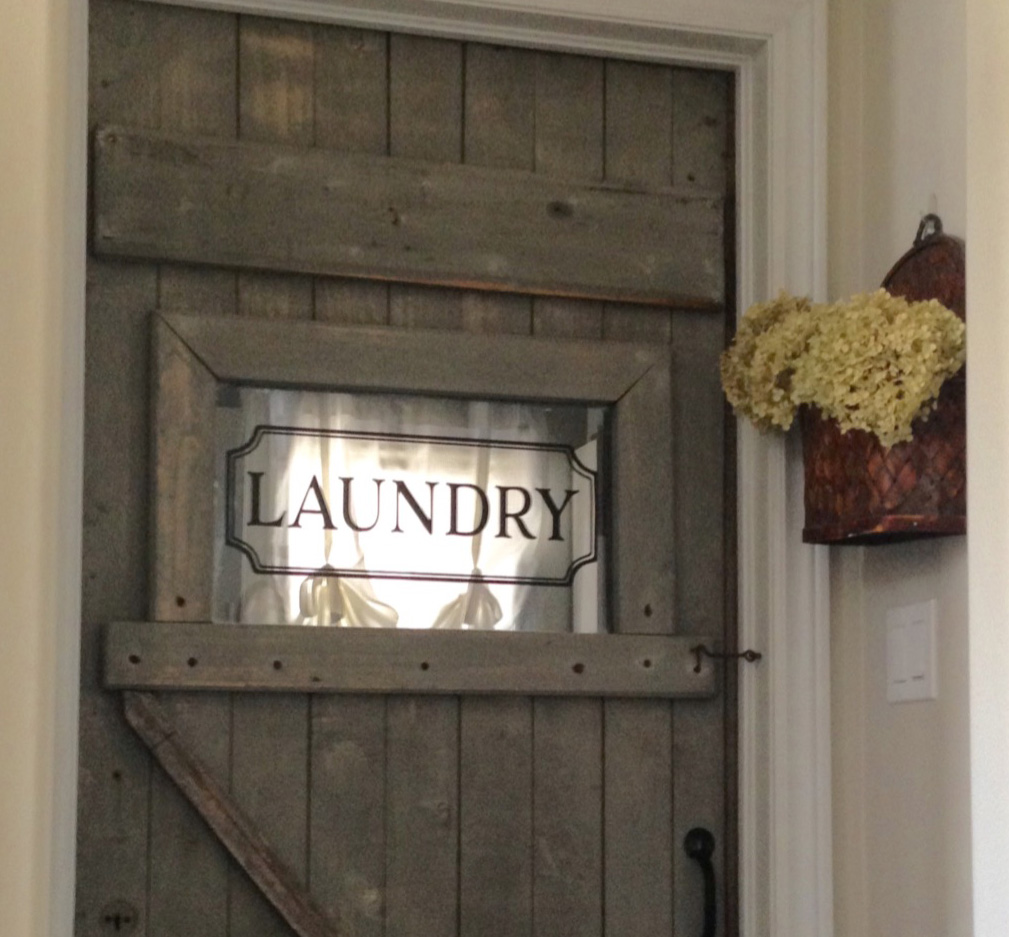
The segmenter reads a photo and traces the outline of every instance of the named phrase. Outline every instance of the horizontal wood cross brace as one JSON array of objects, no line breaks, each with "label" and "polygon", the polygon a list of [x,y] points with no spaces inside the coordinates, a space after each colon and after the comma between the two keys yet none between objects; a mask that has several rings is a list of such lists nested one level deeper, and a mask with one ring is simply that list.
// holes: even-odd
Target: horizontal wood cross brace
[{"label": "horizontal wood cross brace", "polygon": [[105,645],[105,683],[113,688],[311,692],[497,694],[683,698],[711,696],[715,689],[714,671],[708,660],[697,673],[691,648],[704,638],[655,635],[598,635],[381,630],[284,626],[225,625],[205,623],[119,623],[108,626]]},{"label": "horizontal wood cross brace", "polygon": [[172,136],[109,128],[97,132],[94,147],[94,250],[108,255],[517,292],[717,309],[724,299],[723,204],[720,194],[577,183],[525,171],[344,154],[317,149]]}]

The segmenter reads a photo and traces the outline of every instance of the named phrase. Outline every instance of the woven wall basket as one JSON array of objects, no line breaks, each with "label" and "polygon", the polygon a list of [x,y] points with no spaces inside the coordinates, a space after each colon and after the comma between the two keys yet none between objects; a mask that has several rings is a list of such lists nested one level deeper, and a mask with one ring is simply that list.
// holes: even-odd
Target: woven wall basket
[{"label": "woven wall basket", "polygon": [[[814,543],[878,544],[925,536],[964,534],[966,529],[965,375],[963,370],[944,384],[936,411],[926,420],[913,424],[914,439],[886,450],[870,433],[852,430],[842,435],[835,422],[822,419],[814,408],[800,414],[805,468],[805,516],[804,541]],[[943,234],[941,221],[932,214],[923,221],[913,246],[888,273],[882,285],[892,293],[913,300],[937,299],[963,319],[965,315],[965,274],[963,242]]]}]

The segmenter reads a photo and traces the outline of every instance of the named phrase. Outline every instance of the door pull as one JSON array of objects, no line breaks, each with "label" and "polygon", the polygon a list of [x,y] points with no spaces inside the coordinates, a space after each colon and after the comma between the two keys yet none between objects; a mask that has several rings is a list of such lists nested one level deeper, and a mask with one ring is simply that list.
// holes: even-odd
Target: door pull
[{"label": "door pull", "polygon": [[690,830],[684,840],[684,849],[688,857],[697,862],[701,869],[703,880],[704,896],[702,937],[715,937],[717,917],[716,912],[716,888],[714,868],[711,859],[715,846],[714,836],[708,829],[698,827]]}]

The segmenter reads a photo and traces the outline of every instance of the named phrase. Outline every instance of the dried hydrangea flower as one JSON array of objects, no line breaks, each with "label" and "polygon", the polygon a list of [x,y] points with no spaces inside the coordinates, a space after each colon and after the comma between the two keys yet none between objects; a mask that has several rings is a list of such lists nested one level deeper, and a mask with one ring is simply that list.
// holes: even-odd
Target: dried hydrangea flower
[{"label": "dried hydrangea flower", "polygon": [[913,420],[929,417],[943,382],[961,368],[965,359],[964,323],[936,300],[910,303],[882,289],[833,304],[815,304],[781,294],[775,302],[755,305],[742,319],[736,339],[721,360],[723,388],[734,409],[761,427],[789,428],[799,405],[816,406],[825,417],[836,419],[841,430],[861,429],[875,434],[886,447],[911,438]]},{"label": "dried hydrangea flower", "polygon": [[722,356],[720,368],[724,393],[737,414],[747,417],[763,430],[773,427],[788,429],[794,418],[796,407],[792,392],[792,376],[799,356],[804,352],[811,332],[810,300],[781,293],[776,300],[751,306],[741,320],[733,344]]}]

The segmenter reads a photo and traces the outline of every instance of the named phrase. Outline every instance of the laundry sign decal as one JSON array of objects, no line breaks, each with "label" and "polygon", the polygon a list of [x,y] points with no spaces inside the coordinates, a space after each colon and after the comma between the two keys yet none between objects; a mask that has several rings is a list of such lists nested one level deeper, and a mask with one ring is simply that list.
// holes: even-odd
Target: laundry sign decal
[{"label": "laundry sign decal", "polygon": [[255,573],[546,585],[570,585],[578,569],[596,560],[596,474],[571,447],[560,444],[259,425],[245,444],[226,453],[225,543],[244,553]]}]

